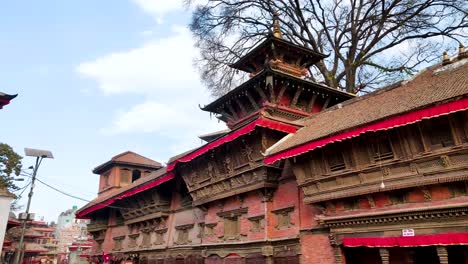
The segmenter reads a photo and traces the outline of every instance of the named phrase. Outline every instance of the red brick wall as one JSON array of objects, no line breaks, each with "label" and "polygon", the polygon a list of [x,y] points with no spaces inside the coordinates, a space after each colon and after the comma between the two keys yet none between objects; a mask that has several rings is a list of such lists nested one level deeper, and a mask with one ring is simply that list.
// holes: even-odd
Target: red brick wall
[{"label": "red brick wall", "polygon": [[301,243],[301,263],[314,264],[335,264],[335,259],[332,248],[330,245],[328,237],[326,234],[303,234],[300,241]]}]

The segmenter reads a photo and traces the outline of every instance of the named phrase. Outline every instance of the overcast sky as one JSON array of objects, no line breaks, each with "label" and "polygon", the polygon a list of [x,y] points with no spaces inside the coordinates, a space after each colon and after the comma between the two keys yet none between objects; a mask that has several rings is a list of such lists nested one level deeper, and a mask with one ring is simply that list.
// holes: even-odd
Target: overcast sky
[{"label": "overcast sky", "polygon": [[[191,14],[178,0],[49,0],[33,1],[17,0],[3,2],[0,11],[0,91],[12,94],[19,93],[18,97],[0,111],[1,130],[0,141],[11,145],[22,156],[24,147],[47,149],[53,152],[55,159],[44,161],[38,173],[39,179],[68,193],[91,200],[95,197],[98,186],[98,176],[90,172],[94,167],[124,151],[130,150],[165,163],[171,156],[202,144],[196,135],[224,128],[215,119],[211,120],[209,114],[200,110],[197,106],[211,101],[193,66],[193,58],[198,55],[187,27]],[[64,196],[37,182],[31,210],[48,221],[56,220],[59,213],[75,205],[82,206],[85,202]],[[26,168],[33,164],[33,158],[25,157],[23,161]],[[27,190],[21,203],[25,204]]]}]

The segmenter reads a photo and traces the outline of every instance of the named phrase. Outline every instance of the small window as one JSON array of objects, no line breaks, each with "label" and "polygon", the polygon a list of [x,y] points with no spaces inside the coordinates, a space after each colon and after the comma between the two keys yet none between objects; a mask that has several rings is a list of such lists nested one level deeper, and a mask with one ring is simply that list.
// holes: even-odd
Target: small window
[{"label": "small window", "polygon": [[132,182],[134,182],[140,178],[141,176],[141,172],[138,170],[133,170],[132,173]]},{"label": "small window", "polygon": [[125,186],[131,183],[131,171],[128,169],[121,169],[120,174],[120,184],[121,186]]},{"label": "small window", "polygon": [[180,229],[178,230],[177,239],[177,244],[187,244],[189,241],[189,234],[188,229]]},{"label": "small window", "polygon": [[146,248],[151,246],[151,233],[149,232],[142,232],[142,239],[141,246],[142,248]]},{"label": "small window", "polygon": [[226,217],[224,220],[224,235],[226,239],[233,239],[238,237],[240,233],[240,229],[239,220],[237,216],[235,217]]},{"label": "small window", "polygon": [[425,124],[426,133],[429,135],[430,141],[431,146],[433,150],[440,149],[446,147],[453,146],[454,142],[449,121],[445,116],[441,118],[436,118],[426,121]]},{"label": "small window", "polygon": [[373,158],[375,162],[381,161],[390,160],[394,158],[394,156],[392,148],[390,141],[387,136],[384,135],[380,137],[376,137],[371,146],[372,146],[372,152]]},{"label": "small window", "polygon": [[330,151],[325,154],[327,158],[330,169],[331,172],[340,171],[345,169],[347,167],[346,166],[343,155],[341,152],[332,152]]},{"label": "small window", "polygon": [[154,244],[156,245],[160,245],[164,243],[164,232],[156,232],[155,235],[155,240]]}]

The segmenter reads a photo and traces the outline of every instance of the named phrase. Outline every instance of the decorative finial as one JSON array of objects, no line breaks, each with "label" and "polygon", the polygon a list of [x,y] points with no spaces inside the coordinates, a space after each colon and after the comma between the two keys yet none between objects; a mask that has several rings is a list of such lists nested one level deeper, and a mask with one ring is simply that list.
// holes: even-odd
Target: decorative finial
[{"label": "decorative finial", "polygon": [[274,12],[273,17],[273,36],[277,38],[282,38],[282,34],[280,29],[279,18],[279,14],[276,12]]},{"label": "decorative finial", "polygon": [[442,65],[445,65],[450,63],[450,59],[446,50],[445,52],[444,50],[443,54],[443,58]]},{"label": "decorative finial", "polygon": [[458,59],[462,59],[468,57],[468,53],[465,50],[465,48],[463,44],[461,42],[459,45]]}]

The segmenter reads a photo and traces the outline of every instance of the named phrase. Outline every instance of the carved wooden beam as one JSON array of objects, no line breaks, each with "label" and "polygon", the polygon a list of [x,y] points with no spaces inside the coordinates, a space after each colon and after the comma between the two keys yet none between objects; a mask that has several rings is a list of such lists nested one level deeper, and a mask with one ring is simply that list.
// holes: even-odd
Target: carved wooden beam
[{"label": "carved wooden beam", "polygon": [[239,107],[242,113],[245,115],[247,114],[247,110],[246,109],[242,103],[239,99],[235,99],[235,101]]},{"label": "carved wooden beam", "polygon": [[256,90],[261,97],[262,99],[262,101],[268,101],[268,98],[263,90],[260,86],[255,87]]},{"label": "carved wooden beam", "polygon": [[256,111],[257,109],[258,111],[259,107],[257,103],[252,96],[248,90],[246,93],[246,95],[247,97],[250,102]]},{"label": "carved wooden beam", "polygon": [[277,97],[276,96],[276,101],[278,104],[281,100],[286,89],[286,85],[283,85],[282,88],[281,88],[279,93]]},{"label": "carved wooden beam", "polygon": [[328,106],[330,102],[331,98],[332,97],[328,97],[325,102],[322,108],[322,111],[326,109]]},{"label": "carved wooden beam", "polygon": [[228,108],[230,111],[232,115],[232,117],[233,115],[235,119],[238,119],[239,118],[237,114],[232,105],[233,104],[228,104]]},{"label": "carved wooden beam", "polygon": [[314,104],[316,100],[317,96],[317,94],[314,94],[310,100],[307,107],[307,112],[311,112]]},{"label": "carved wooden beam", "polygon": [[298,88],[295,93],[293,98],[290,104],[290,106],[296,106],[298,101],[298,99],[302,91],[302,89],[298,87]]}]

